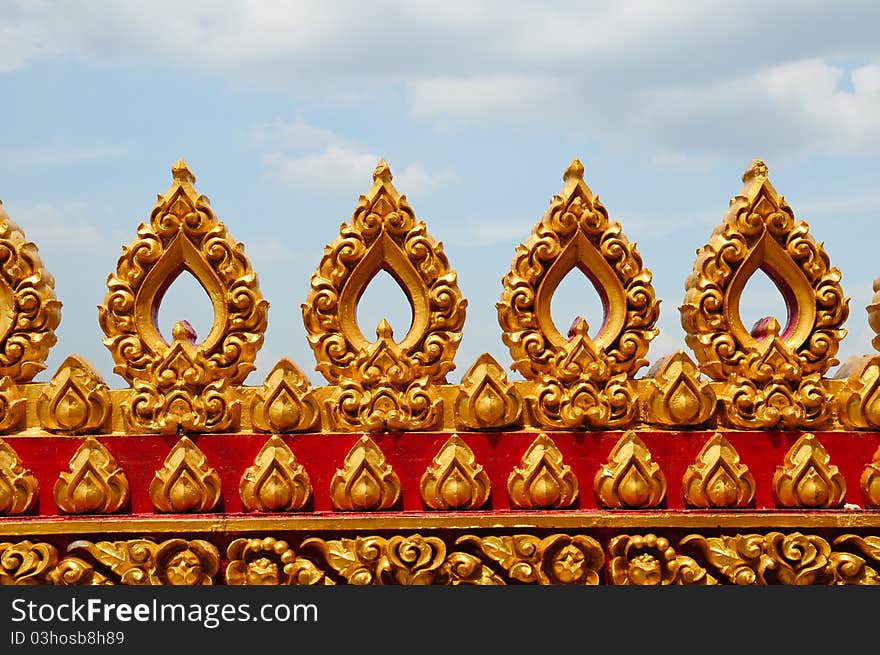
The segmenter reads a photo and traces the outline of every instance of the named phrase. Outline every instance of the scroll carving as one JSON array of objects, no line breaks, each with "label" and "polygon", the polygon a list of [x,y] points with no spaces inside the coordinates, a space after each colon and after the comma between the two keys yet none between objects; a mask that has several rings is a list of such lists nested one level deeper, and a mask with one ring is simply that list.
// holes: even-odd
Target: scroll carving
[{"label": "scroll carving", "polygon": [[622,535],[613,538],[610,543],[611,559],[609,563],[610,578],[614,585],[623,585],[664,586],[669,585],[715,585],[719,582],[712,576],[691,557],[678,554],[666,538],[651,534],[634,536]]},{"label": "scroll carving", "polygon": [[227,557],[229,561],[225,574],[227,584],[234,585],[285,586],[290,585],[331,585],[336,584],[310,560],[298,556],[286,541],[270,537],[260,538],[239,538],[231,542],[227,549]]},{"label": "scroll carving", "polygon": [[454,368],[453,358],[460,341],[467,301],[462,298],[454,271],[450,268],[441,244],[433,239],[402,195],[392,186],[392,175],[385,160],[380,160],[373,174],[373,186],[360,200],[349,223],[341,225],[339,236],[325,248],[325,254],[311,280],[311,289],[302,310],[309,341],[317,361],[317,369],[333,384],[349,379],[364,382],[361,355],[372,345],[357,326],[356,307],[368,284],[379,271],[385,270],[400,284],[412,308],[412,324],[399,343],[401,353],[406,359],[412,380],[425,378],[432,383],[443,384],[446,373]]},{"label": "scroll carving", "polygon": [[10,377],[3,375],[0,379],[0,434],[15,431],[16,428],[20,427],[25,419],[26,413],[26,402],[20,391]]},{"label": "scroll carving", "polygon": [[18,384],[28,383],[43,369],[50,349],[58,341],[54,330],[59,326],[61,315],[61,302],[56,299],[54,277],[45,267],[35,244],[29,241],[20,227],[12,221],[0,202],[0,378],[8,378],[12,382]]},{"label": "scroll carving", "polygon": [[[109,275],[107,295],[98,313],[106,344],[116,363],[114,370],[136,388],[136,396],[130,407],[129,417],[138,427],[160,432],[223,430],[234,423],[234,405],[225,386],[240,384],[255,367],[253,363],[267,325],[267,302],[262,298],[256,277],[241,245],[231,238],[222,222],[218,221],[206,197],[195,191],[195,178],[182,159],[172,167],[173,183],[152,209],[149,224],[140,224],[136,238],[123,251],[114,274]],[[197,345],[194,332],[183,322],[177,322],[172,345],[166,342],[155,321],[164,292],[184,269],[193,275],[206,291],[213,305],[214,320],[209,334]]]}]

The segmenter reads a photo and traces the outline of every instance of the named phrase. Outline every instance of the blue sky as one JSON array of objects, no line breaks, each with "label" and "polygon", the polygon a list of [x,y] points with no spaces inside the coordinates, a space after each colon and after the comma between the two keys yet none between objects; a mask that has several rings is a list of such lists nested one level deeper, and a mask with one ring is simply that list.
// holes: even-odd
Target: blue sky
[{"label": "blue sky", "polygon": [[[464,335],[449,381],[456,382],[482,351],[509,365],[511,358],[501,341],[495,306],[514,253],[562,185],[562,173],[575,156],[584,162],[587,182],[638,248],[661,300],[660,335],[651,344],[650,362],[685,346],[678,310],[693,260],[741,186],[740,175],[752,157],[764,158],[772,181],[840,269],[851,312],[838,358],[872,351],[865,309],[879,273],[877,222],[880,206],[880,4],[869,2],[431,2],[65,2],[0,0],[0,196],[7,211],[39,248],[63,305],[58,340],[38,381],[48,379],[67,355],[77,353],[89,360],[113,388],[124,386],[102,341],[96,313],[121,250],[171,182],[171,164],[183,156],[232,237],[243,243],[271,308],[265,342],[247,384],[258,385],[280,357],[289,357],[320,385],[299,310],[323,251],[370,186],[372,169],[380,156],[389,161],[396,185],[444,248],[468,303]],[[167,336],[174,321],[186,317],[203,337],[211,326],[207,299],[192,281],[180,277],[160,310],[160,328]],[[403,296],[382,276],[368,291],[358,316],[365,335],[386,315],[401,336],[410,320]],[[577,313],[600,325],[598,299],[578,272],[565,281],[553,305],[554,319],[564,329]],[[781,298],[769,282],[755,279],[743,298],[745,320],[785,311]]]}]

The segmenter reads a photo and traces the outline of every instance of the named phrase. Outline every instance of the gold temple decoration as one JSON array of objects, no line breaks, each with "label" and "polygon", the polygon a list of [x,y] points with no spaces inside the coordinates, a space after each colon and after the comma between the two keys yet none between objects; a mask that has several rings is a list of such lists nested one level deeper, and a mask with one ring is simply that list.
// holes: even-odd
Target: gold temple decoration
[{"label": "gold temple decoration", "polygon": [[455,402],[456,423],[461,427],[468,429],[486,429],[506,427],[519,423],[521,417],[523,401],[522,396],[513,384],[509,383],[503,368],[489,353],[482,353],[463,377]]},{"label": "gold temple decoration", "polygon": [[53,571],[58,561],[58,551],[53,545],[43,542],[33,543],[27,540],[16,543],[4,542],[0,544],[0,585],[30,585],[51,584]]},{"label": "gold temple decoration", "polygon": [[763,270],[781,290],[789,311],[788,321],[778,335],[785,349],[800,360],[804,374],[823,373],[838,362],[834,356],[846,331],[841,327],[848,315],[848,303],[839,284],[840,271],[830,266],[828,257],[821,244],[814,241],[806,223],[795,218],[793,211],[769,181],[767,167],[760,159],[752,161],[743,175],[744,187],[731,203],[722,223],[717,226],[709,242],[700,250],[692,272],[686,283],[686,296],[680,310],[687,343],[694,351],[703,369],[712,379],[723,380],[733,373],[747,376],[749,356],[767,347],[769,334],[757,334],[743,325],[740,313],[740,297],[750,277],[759,269]]},{"label": "gold temple decoration", "polygon": [[398,501],[401,493],[401,482],[374,441],[364,434],[346,455],[343,468],[337,470],[331,482],[330,493],[333,507],[339,510],[350,510],[363,511],[389,509]]},{"label": "gold temple decoration", "polygon": [[[846,331],[841,327],[848,316],[848,302],[840,286],[840,270],[831,267],[821,243],[815,242],[805,222],[795,219],[793,211],[768,180],[767,166],[760,160],[753,160],[743,175],[744,185],[706,245],[700,249],[691,275],[687,279],[684,303],[679,307],[688,345],[693,349],[703,371],[714,380],[727,382],[721,394],[725,420],[735,427],[754,429],[769,428],[821,427],[830,420],[822,374],[839,361],[833,358]],[[789,314],[783,327],[772,316],[763,319],[750,329],[744,326],[740,313],[740,299],[747,282],[759,268],[772,279],[784,297]]]},{"label": "gold temple decoration", "polygon": [[354,539],[325,540],[318,538],[307,539],[302,543],[303,548],[313,549],[320,553],[326,563],[350,585],[386,585],[390,584],[413,585],[447,584],[501,585],[506,583],[478,558],[465,552],[449,552],[445,542],[439,537],[415,535],[396,535],[388,539],[378,536],[358,537]]},{"label": "gold temple decoration", "polygon": [[327,414],[332,427],[343,431],[362,430],[378,431],[411,430],[424,430],[436,428],[443,418],[442,401],[437,388],[427,376],[416,379],[415,372],[418,367],[414,359],[408,356],[394,340],[391,326],[384,318],[376,329],[377,340],[358,355],[358,379],[341,381],[326,402]]},{"label": "gold temple decoration", "polygon": [[55,374],[42,390],[37,401],[37,411],[42,427],[48,431],[75,434],[95,433],[106,427],[111,414],[111,399],[107,385],[90,364],[79,355],[70,355],[60,366]]},{"label": "gold temple decoration", "polygon": [[678,554],[667,539],[653,534],[645,535],[620,535],[611,539],[609,567],[611,582],[616,585],[662,586],[669,585],[715,585],[719,582],[712,576],[691,557]]},{"label": "gold temple decoration", "polygon": [[206,457],[188,437],[182,436],[170,451],[162,466],[155,474],[149,488],[150,499],[155,509],[161,512],[204,512],[212,510],[217,504],[221,495],[221,481],[215,470],[209,465]]},{"label": "gold temple decoration", "polygon": [[880,446],[873,454],[872,461],[865,466],[860,479],[860,487],[867,506],[874,508],[880,508]]},{"label": "gold temple decoration", "polygon": [[307,559],[298,556],[286,541],[268,537],[263,538],[240,538],[231,542],[226,550],[229,562],[224,575],[228,585],[284,586],[289,585],[334,585],[334,581]]},{"label": "gold temple decoration", "polygon": [[596,585],[600,583],[600,573],[605,562],[602,546],[594,538],[584,535],[555,534],[541,539],[532,535],[496,536],[481,537],[466,535],[457,539],[456,544],[473,544],[485,555],[501,566],[510,577],[518,582],[535,584]]},{"label": "gold temple decoration", "polygon": [[26,416],[26,402],[20,391],[10,377],[3,375],[0,379],[0,433],[11,432],[20,427]]},{"label": "gold temple decoration", "polygon": [[[788,534],[772,531],[764,535],[753,534],[713,537],[689,535],[680,541],[682,546],[693,547],[733,585],[880,585],[880,579],[875,568],[868,566],[866,560],[858,554],[834,550],[828,541],[817,535],[807,535],[797,532]],[[834,544],[853,546],[876,561],[880,555],[876,544],[852,535],[842,535],[835,540]]]},{"label": "gold temple decoration", "polygon": [[[194,186],[195,178],[182,159],[172,167],[173,182],[166,194],[160,195],[147,224],[139,225],[136,237],[119,258],[116,272],[108,277],[108,291],[98,313],[106,344],[116,362],[115,371],[131,384],[137,392],[129,407],[129,419],[139,428],[162,432],[223,430],[234,423],[234,404],[227,386],[240,384],[255,367],[253,363],[267,325],[267,302],[262,298],[256,277],[240,243],[235,242],[211,209],[208,198],[198,193]],[[199,282],[211,300],[215,317],[209,334],[198,345],[188,324],[180,322],[175,326],[173,344],[166,343],[155,320],[165,291],[183,271],[189,271]]]},{"label": "gold temple decoration", "polygon": [[481,507],[489,498],[491,487],[489,478],[482,466],[477,463],[473,452],[458,435],[452,435],[442,447],[422,477],[420,486],[422,498],[427,506],[433,509],[475,509]]},{"label": "gold temple decoration", "polygon": [[240,480],[240,497],[245,508],[252,511],[276,512],[301,510],[312,497],[312,488],[308,474],[304,468],[296,459],[292,451],[279,436],[273,435],[266,442],[256,457],[252,466],[245,470]]},{"label": "gold temple decoration", "polygon": [[653,328],[659,314],[659,303],[654,296],[650,272],[644,266],[634,244],[628,242],[618,223],[609,221],[607,210],[584,182],[584,166],[575,158],[564,173],[564,188],[552,200],[549,207],[526,241],[518,247],[510,270],[503,279],[504,292],[497,308],[504,340],[514,360],[513,368],[531,380],[542,374],[556,375],[555,357],[568,341],[552,322],[550,308],[553,294],[565,276],[576,267],[593,281],[605,307],[605,319],[594,340],[596,350],[606,355],[612,376],[622,373],[633,375],[648,362],[644,359],[650,341],[659,332]]},{"label": "gold temple decoration", "polygon": [[12,221],[0,202],[0,379],[7,378],[16,384],[28,383],[43,369],[50,349],[58,341],[54,331],[59,326],[61,315],[61,304],[56,298],[54,287],[55,281],[51,273],[46,269],[35,244],[29,241],[20,227]]},{"label": "gold temple decoration", "polygon": [[740,455],[722,434],[716,433],[705,444],[698,455],[695,462],[689,466],[683,478],[683,491],[686,504],[691,507],[720,509],[725,508],[747,508],[755,496],[755,480],[748,467],[740,463]]},{"label": "gold temple decoration", "polygon": [[0,438],[0,516],[8,516],[25,514],[36,505],[38,497],[39,484],[37,479],[30,470],[26,469],[15,451],[4,441]]},{"label": "gold temple decoration", "polygon": [[434,383],[443,384],[447,372],[454,368],[453,357],[460,341],[467,301],[462,298],[454,271],[450,269],[441,244],[432,238],[423,221],[418,221],[405,196],[400,194],[392,184],[392,174],[386,162],[380,159],[373,173],[373,186],[360,200],[349,222],[341,225],[339,236],[327,248],[317,270],[312,277],[309,295],[302,307],[304,323],[317,361],[317,368],[332,384],[347,379],[361,380],[362,355],[371,344],[358,327],[356,316],[357,305],[367,286],[376,274],[383,270],[392,276],[402,288],[412,308],[412,324],[399,343],[401,351],[411,362],[413,380],[427,376]]},{"label": "gold temple decoration", "polygon": [[54,488],[54,499],[60,511],[70,514],[108,514],[118,511],[127,503],[130,494],[128,481],[125,474],[107,448],[92,436],[86,438],[70,460],[69,470],[61,472]]},{"label": "gold temple decoration", "polygon": [[658,507],[664,501],[667,487],[665,478],[659,466],[651,460],[651,453],[635,432],[629,431],[622,436],[609,455],[608,462],[601,467],[594,478],[594,493],[600,505],[609,508],[649,508]]},{"label": "gold temple decoration", "polygon": [[643,400],[648,423],[664,427],[681,426],[697,426],[705,423],[712,418],[716,404],[716,396],[710,385],[700,380],[700,372],[698,367],[684,351],[679,350],[672,355],[662,358],[651,367],[647,375],[649,386]]},{"label": "gold temple decoration", "polygon": [[846,381],[835,397],[839,420],[844,427],[857,430],[866,429],[875,430],[880,429],[880,356],[854,356],[841,366],[835,377]]},{"label": "gold temple decoration", "polygon": [[880,276],[873,281],[873,291],[875,292],[871,302],[866,308],[868,315],[868,321],[870,326],[876,335],[872,340],[872,345],[876,351],[880,351]]},{"label": "gold temple decoration", "polygon": [[542,433],[535,438],[523,456],[519,466],[514,468],[508,478],[507,484],[509,497],[514,507],[533,509],[565,508],[571,506],[578,497],[578,479],[568,466],[563,461],[563,455],[551,438]]},{"label": "gold temple decoration", "polygon": [[269,373],[262,388],[255,394],[252,404],[251,419],[255,429],[264,432],[281,433],[310,430],[314,427],[320,416],[320,410],[308,379],[296,365],[286,358],[282,358]]},{"label": "gold temple decoration", "polygon": [[784,463],[776,468],[772,481],[773,493],[778,504],[785,507],[808,508],[812,509],[842,507],[846,492],[846,481],[835,466],[830,464],[830,456],[814,434],[805,434],[798,439],[787,452]]},{"label": "gold temple decoration", "polygon": [[[83,540],[76,541],[67,546],[69,555],[60,562],[56,571],[56,584],[71,585],[90,585],[97,584],[197,586],[212,585],[220,567],[219,553],[214,545],[204,540],[171,539],[158,543],[148,539],[94,542]],[[105,572],[96,571],[97,566]]]}]

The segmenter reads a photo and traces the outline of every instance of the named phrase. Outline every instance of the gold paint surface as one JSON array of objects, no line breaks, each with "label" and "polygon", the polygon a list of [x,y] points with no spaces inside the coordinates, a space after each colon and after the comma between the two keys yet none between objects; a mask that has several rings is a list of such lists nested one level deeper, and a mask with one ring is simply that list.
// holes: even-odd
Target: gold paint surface
[{"label": "gold paint surface", "polygon": [[514,507],[532,509],[558,509],[571,506],[576,500],[578,493],[578,480],[568,465],[564,463],[561,451],[547,434],[542,433],[538,435],[525,452],[518,467],[514,468],[508,478],[507,487],[511,502]]},{"label": "gold paint surface", "polygon": [[278,435],[273,435],[266,442],[256,457],[253,465],[245,470],[240,480],[240,497],[245,508],[252,511],[276,512],[283,511],[294,511],[303,509],[312,496],[312,486],[307,472],[297,460],[287,444]]},{"label": "gold paint surface", "polygon": [[473,452],[458,435],[452,435],[442,447],[421,478],[420,487],[423,501],[430,509],[476,509],[485,504],[489,497],[491,489],[490,479],[481,465],[477,463]]},{"label": "gold paint surface", "polygon": [[150,499],[155,509],[161,512],[202,512],[212,510],[221,498],[221,482],[218,474],[209,464],[206,457],[188,437],[182,436],[170,451],[162,466],[155,474],[149,489]]},{"label": "gold paint surface", "polygon": [[54,488],[54,499],[60,511],[71,514],[108,514],[118,511],[127,503],[130,496],[129,484],[124,471],[118,465],[110,451],[95,438],[90,436],[86,438],[71,458],[68,471],[61,472]]},{"label": "gold paint surface", "polygon": [[346,455],[343,468],[337,470],[331,482],[330,493],[332,504],[337,510],[352,511],[367,511],[388,509],[396,503],[401,493],[401,482],[387,462],[380,448],[367,435],[363,435]]}]

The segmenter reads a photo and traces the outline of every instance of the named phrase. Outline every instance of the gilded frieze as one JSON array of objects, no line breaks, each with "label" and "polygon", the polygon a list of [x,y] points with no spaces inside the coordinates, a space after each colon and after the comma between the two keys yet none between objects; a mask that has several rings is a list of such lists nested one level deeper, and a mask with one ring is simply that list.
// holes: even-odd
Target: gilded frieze
[{"label": "gilded frieze", "polygon": [[715,585],[719,582],[692,558],[678,553],[667,538],[653,534],[644,535],[620,535],[611,539],[609,547],[611,557],[609,563],[609,575],[613,585],[653,586],[680,585]]},{"label": "gilded frieze", "polygon": [[309,560],[298,556],[286,541],[268,537],[263,538],[239,538],[231,542],[227,549],[228,564],[225,573],[226,584],[231,585],[285,586],[292,585],[331,585],[336,584],[323,571],[319,569]]},{"label": "gilded frieze", "polygon": [[292,361],[282,358],[268,374],[263,386],[255,395],[252,403],[251,420],[255,429],[262,432],[281,433],[311,430],[320,419],[320,410],[308,379]]},{"label": "gilded frieze", "polygon": [[46,431],[73,434],[97,433],[105,428],[111,415],[112,405],[108,387],[101,377],[87,361],[78,355],[70,355],[59,367],[55,374],[42,390],[37,401],[37,411],[41,425]]},{"label": "gilded frieze", "polygon": [[662,427],[687,426],[697,426],[704,424],[712,418],[715,410],[717,399],[711,385],[702,380],[699,368],[684,351],[679,350],[672,355],[662,358],[652,366],[647,375],[648,385],[642,400],[648,423]]},{"label": "gilded frieze", "polygon": [[333,506],[338,510],[363,511],[388,509],[398,501],[401,493],[401,482],[380,449],[372,439],[364,434],[346,455],[343,468],[337,470],[331,482],[330,495]]},{"label": "gilded frieze", "polygon": [[523,398],[514,385],[509,382],[503,368],[489,353],[482,353],[463,377],[455,401],[456,423],[464,429],[485,429],[500,428],[514,425],[520,422],[523,404]]},{"label": "gilded frieze", "polygon": [[772,483],[774,496],[779,506],[812,509],[842,507],[846,492],[846,482],[836,466],[830,464],[830,456],[821,443],[813,434],[805,434],[794,443],[786,454],[784,462],[776,468]]},{"label": "gilded frieze", "polygon": [[305,469],[296,459],[288,445],[278,435],[274,435],[267,440],[254,460],[254,464],[246,469],[241,478],[239,492],[243,506],[248,510],[270,512],[294,511],[303,509],[312,497],[312,487],[309,476]]},{"label": "gilded frieze", "polygon": [[683,478],[683,491],[686,504],[691,507],[720,509],[725,508],[745,508],[753,502],[756,486],[754,477],[747,466],[741,463],[739,453],[721,433],[716,433],[704,445],[693,464],[689,465]]}]

